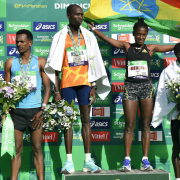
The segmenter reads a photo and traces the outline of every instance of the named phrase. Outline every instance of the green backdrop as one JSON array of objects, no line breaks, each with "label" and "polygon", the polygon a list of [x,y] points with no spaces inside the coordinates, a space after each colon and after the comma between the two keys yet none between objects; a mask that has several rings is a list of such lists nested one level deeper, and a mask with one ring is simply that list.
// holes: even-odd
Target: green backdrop
[{"label": "green backdrop", "polygon": [[[66,16],[66,11],[68,4],[77,3],[82,7],[84,12],[90,7],[90,0],[53,0],[49,1],[43,0],[17,0],[13,1],[7,0],[0,0],[0,76],[4,77],[4,66],[6,59],[18,55],[18,52],[15,46],[15,35],[16,31],[23,28],[28,29],[33,33],[34,38],[34,42],[31,49],[34,54],[40,56],[47,57],[53,35],[67,24],[68,20]],[[122,98],[123,84],[125,69],[125,56],[122,50],[114,48],[101,40],[97,38],[109,79],[112,86],[112,90],[105,100],[101,100],[98,96],[92,108],[91,115],[92,137],[92,156],[96,161],[97,165],[101,166],[103,170],[116,169],[121,168],[124,157],[123,135],[125,122],[122,104]],[[171,180],[175,180],[173,168],[171,161],[172,147],[172,143],[170,129],[170,123],[166,120],[156,129],[151,128],[151,139],[149,155],[149,159],[153,167],[163,169],[171,173]],[[63,179],[60,173],[60,170],[66,158],[63,135],[57,133],[57,131],[44,133],[43,143],[42,150],[43,148],[45,167],[45,180]],[[96,27],[109,37],[121,40],[125,40],[133,43],[134,39],[132,35],[133,24],[129,22],[119,20],[115,20],[101,25],[96,25]],[[24,134],[22,160],[22,164],[18,179],[21,180],[33,180],[37,179],[33,163],[33,157],[31,148],[31,144],[29,132],[27,130]],[[81,124],[79,118],[73,125],[74,132],[73,143],[73,159],[76,171],[82,170],[84,159],[84,154],[83,143],[81,133]],[[157,53],[152,57],[151,64],[151,73],[155,90],[157,85],[159,76],[163,68],[175,60],[173,51],[166,53]],[[137,118],[131,153],[132,167],[138,169],[141,167],[142,152],[140,128],[139,120],[141,116],[137,110]],[[149,32],[146,41],[147,44],[176,44],[179,40],[149,29]],[[7,154],[0,158],[0,180],[10,180],[10,156]],[[1,136],[1,128],[0,130],[0,138]],[[77,108],[78,102],[76,101]]]}]

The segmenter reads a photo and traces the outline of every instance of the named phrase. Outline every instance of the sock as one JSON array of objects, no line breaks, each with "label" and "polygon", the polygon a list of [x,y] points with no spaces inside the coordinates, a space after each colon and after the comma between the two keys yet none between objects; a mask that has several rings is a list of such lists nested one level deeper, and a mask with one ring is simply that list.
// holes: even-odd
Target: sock
[{"label": "sock", "polygon": [[91,157],[91,153],[85,153],[85,162],[87,162]]},{"label": "sock", "polygon": [[125,156],[125,159],[127,159],[131,161],[131,160],[130,156]]},{"label": "sock", "polygon": [[143,156],[142,161],[145,159],[149,160],[148,159],[148,157],[147,156]]},{"label": "sock", "polygon": [[67,159],[68,161],[72,161],[72,154],[65,154],[67,155]]}]

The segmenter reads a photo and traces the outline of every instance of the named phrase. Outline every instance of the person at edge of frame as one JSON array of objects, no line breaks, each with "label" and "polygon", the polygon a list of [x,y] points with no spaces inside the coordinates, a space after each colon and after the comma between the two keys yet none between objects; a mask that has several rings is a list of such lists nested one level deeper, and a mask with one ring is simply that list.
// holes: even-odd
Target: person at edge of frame
[{"label": "person at edge of frame", "polygon": [[160,76],[158,86],[157,88],[155,102],[153,116],[151,124],[155,128],[160,125],[163,121],[164,120],[164,116],[167,115],[167,120],[171,121],[171,134],[173,143],[172,154],[172,162],[174,169],[176,180],[180,180],[180,160],[179,156],[180,152],[180,120],[177,119],[177,116],[180,112],[180,110],[177,104],[170,99],[170,94],[168,88],[166,88],[165,83],[170,81],[179,76],[180,68],[180,43],[177,43],[174,48],[174,53],[178,59],[175,61],[163,70]]},{"label": "person at edge of frame", "polygon": [[[21,29],[16,34],[16,45],[20,55],[16,57],[7,59],[5,66],[5,81],[10,82],[13,77],[17,77],[18,78],[17,74],[19,71],[21,80],[22,79],[26,79],[28,84],[33,85],[36,90],[27,95],[24,99],[15,105],[16,109],[11,109],[10,113],[12,120],[14,124],[15,134],[15,141],[16,157],[17,158],[13,157],[11,163],[11,180],[17,180],[19,171],[21,164],[21,154],[23,147],[23,134],[27,127],[31,136],[32,145],[32,149],[34,154],[34,163],[36,170],[38,180],[44,180],[44,165],[41,144],[43,136],[43,127],[42,129],[43,121],[42,112],[49,100],[50,94],[50,81],[47,75],[45,74],[44,69],[46,62],[46,58],[36,56],[32,54],[30,48],[33,43],[33,35],[29,30]],[[42,81],[44,86],[44,95],[43,104],[41,101],[41,91]],[[32,72],[36,74],[35,77],[32,78],[30,73],[25,77],[20,72]]]},{"label": "person at edge of frame", "polygon": [[[100,172],[101,168],[96,165],[94,160],[91,157],[91,135],[90,116],[90,112],[91,106],[94,102],[96,97],[95,93],[97,93],[101,99],[105,99],[109,93],[111,88],[104,65],[100,51],[98,46],[97,41],[93,33],[82,27],[81,25],[83,18],[83,11],[81,7],[75,4],[68,6],[67,11],[67,16],[69,20],[69,25],[65,26],[62,30],[58,32],[54,35],[50,50],[48,55],[47,62],[47,66],[45,67],[45,71],[55,85],[55,94],[54,99],[57,101],[61,99],[65,99],[70,104],[74,100],[77,94],[78,103],[80,110],[82,126],[82,135],[84,146],[85,156],[85,160],[83,168],[84,172],[90,171],[91,172]],[[72,158],[72,142],[73,136],[72,123],[70,129],[64,132],[66,152],[67,156],[67,160],[64,164],[64,166],[61,170],[62,173],[70,173],[74,172],[74,164]],[[61,83],[59,83],[59,72],[62,71]],[[91,102],[91,97],[94,99]],[[59,90],[59,84],[60,86],[60,93]]]},{"label": "person at edge of frame", "polygon": [[153,104],[154,94],[153,85],[151,81],[150,68],[150,63],[152,55],[156,52],[164,52],[173,50],[174,45],[166,45],[150,44],[148,45],[144,44],[148,33],[148,27],[143,18],[141,18],[133,25],[133,34],[135,41],[134,45],[130,43],[113,39],[106,36],[94,27],[92,24],[88,23],[89,26],[97,36],[98,36],[104,41],[117,48],[125,50],[126,62],[126,70],[124,87],[123,98],[123,106],[125,118],[124,141],[125,157],[121,171],[126,172],[131,171],[131,161],[130,154],[133,135],[133,131],[135,126],[138,103],[139,101],[140,115],[140,123],[142,134],[141,136],[143,153],[142,164],[141,170],[146,171],[152,171],[153,169],[148,160],[148,155],[150,140],[150,121],[152,113],[153,108]]}]

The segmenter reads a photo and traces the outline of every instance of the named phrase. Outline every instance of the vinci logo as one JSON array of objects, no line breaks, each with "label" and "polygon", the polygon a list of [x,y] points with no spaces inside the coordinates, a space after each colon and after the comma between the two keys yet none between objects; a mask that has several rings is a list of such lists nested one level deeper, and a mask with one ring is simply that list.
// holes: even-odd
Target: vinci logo
[{"label": "vinci logo", "polygon": [[124,50],[117,48],[113,46],[112,47],[112,56],[125,56],[125,54]]},{"label": "vinci logo", "polygon": [[0,21],[0,31],[4,31],[4,22],[2,21]]},{"label": "vinci logo", "polygon": [[19,54],[19,53],[16,46],[7,46],[7,56],[18,56]]},{"label": "vinci logo", "polygon": [[91,141],[110,141],[110,131],[98,131],[100,132],[96,131],[98,132],[91,132]]},{"label": "vinci logo", "polygon": [[124,58],[112,58],[112,68],[126,68],[126,59]]},{"label": "vinci logo", "polygon": [[43,134],[43,138],[42,142],[58,142],[58,132],[44,132]]},{"label": "vinci logo", "polygon": [[176,43],[180,42],[180,39],[167,35],[163,35],[163,42],[166,43]]},{"label": "vinci logo", "polygon": [[174,57],[167,57],[169,58],[164,58],[164,67],[166,67],[178,59]]},{"label": "vinci logo", "polygon": [[123,92],[124,88],[124,82],[119,82],[115,83],[112,83],[112,92]]},{"label": "vinci logo", "polygon": [[33,31],[38,32],[36,31],[41,32],[56,32],[57,30],[57,22],[33,22]]},{"label": "vinci logo", "polygon": [[109,22],[105,22],[107,23],[100,24],[94,23],[94,27],[100,31],[105,32],[109,31]]},{"label": "vinci logo", "polygon": [[7,44],[16,44],[16,34],[7,34]]},{"label": "vinci logo", "polygon": [[[151,131],[150,134],[150,141],[163,141],[162,132],[163,131]],[[139,141],[143,141],[141,139],[141,131],[139,131],[138,133],[139,135],[139,139],[138,137]]]},{"label": "vinci logo", "polygon": [[110,117],[110,107],[92,107],[91,109],[90,116],[93,117]]},{"label": "vinci logo", "polygon": [[112,98],[112,104],[122,104],[122,95],[113,95]]},{"label": "vinci logo", "polygon": [[94,119],[90,121],[91,129],[110,129],[110,119],[106,119],[96,120],[98,119],[94,120]]},{"label": "vinci logo", "polygon": [[159,79],[161,72],[161,70],[151,70],[150,73],[152,79],[155,79],[153,80]]}]

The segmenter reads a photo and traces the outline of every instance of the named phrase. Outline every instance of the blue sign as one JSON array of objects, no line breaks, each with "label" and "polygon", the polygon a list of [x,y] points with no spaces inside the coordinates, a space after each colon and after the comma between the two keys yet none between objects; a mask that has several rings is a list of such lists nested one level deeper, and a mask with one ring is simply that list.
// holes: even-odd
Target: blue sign
[{"label": "blue sign", "polygon": [[4,22],[2,21],[0,21],[0,31],[4,31]]},{"label": "blue sign", "polygon": [[122,104],[122,95],[113,95],[112,98],[112,104]]},{"label": "blue sign", "polygon": [[91,119],[90,123],[91,127],[91,129],[110,129],[110,119],[103,119],[99,120],[95,119]]},{"label": "blue sign", "polygon": [[4,80],[5,71],[0,71],[0,78],[3,78]]},{"label": "blue sign", "polygon": [[16,46],[7,46],[7,56],[18,56],[19,54],[19,53]]},{"label": "blue sign", "polygon": [[152,79],[157,80],[159,79],[161,72],[161,70],[151,70],[150,73]]},{"label": "blue sign", "polygon": [[125,56],[125,53],[123,49],[120,49],[112,46],[112,56]]},{"label": "blue sign", "polygon": [[108,32],[109,30],[109,22],[105,22],[107,23],[100,24],[94,23],[94,27],[100,31],[104,32]]},{"label": "blue sign", "polygon": [[148,26],[148,31],[155,31],[155,30],[149,27]]},{"label": "blue sign", "polygon": [[33,31],[38,32],[57,32],[57,22],[33,22]]}]

